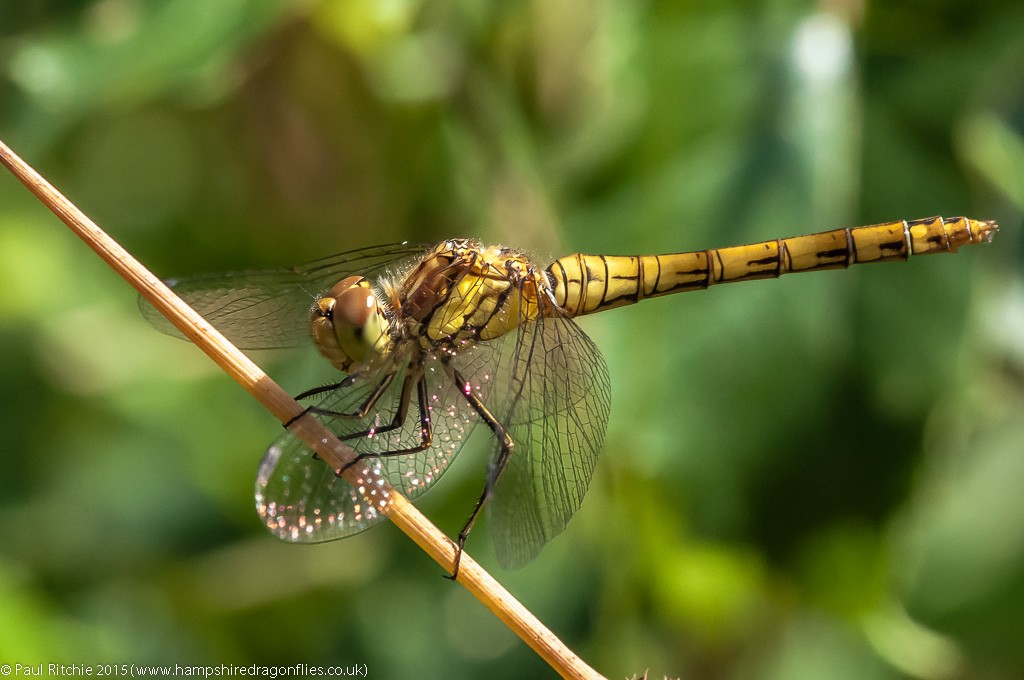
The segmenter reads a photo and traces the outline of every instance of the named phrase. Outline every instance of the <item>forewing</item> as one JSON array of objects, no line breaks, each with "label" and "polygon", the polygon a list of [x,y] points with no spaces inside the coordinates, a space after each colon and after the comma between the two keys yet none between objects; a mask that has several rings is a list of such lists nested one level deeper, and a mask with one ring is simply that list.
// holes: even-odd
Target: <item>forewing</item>
[{"label": "forewing", "polygon": [[503,401],[503,421],[515,445],[504,471],[491,470],[497,476],[490,505],[491,524],[498,561],[507,568],[516,568],[533,560],[545,544],[564,529],[586,494],[605,436],[610,404],[610,387],[606,365],[597,347],[571,319],[558,316],[523,323],[501,359],[501,380],[508,380],[509,394]]},{"label": "forewing", "polygon": [[[371,454],[362,461],[409,498],[415,498],[433,486],[450,465],[479,419],[437,360],[429,358],[423,366],[427,400],[426,406],[432,433],[431,446],[425,450],[395,455],[385,454],[417,445],[421,440],[422,422],[415,388],[406,416],[398,428],[387,430],[399,406],[408,368],[399,369],[373,409],[362,420],[320,415],[314,416],[360,454]],[[369,527],[382,517],[379,508],[369,504],[363,494],[323,461],[315,457],[309,446],[287,431],[270,446],[260,465],[256,485],[257,509],[269,530],[282,539],[297,542],[322,542],[346,537]],[[350,386],[337,389],[316,405],[321,409],[344,413],[356,412],[381,381],[386,379],[390,368],[362,378]],[[375,428],[373,435],[354,438],[348,436]],[[487,395],[486,383],[472,388],[480,395]],[[488,350],[484,347],[477,360],[482,365]]]},{"label": "forewing", "polygon": [[[318,295],[345,277],[352,275],[362,275],[372,280],[389,269],[422,254],[427,248],[421,245],[393,244],[349,251],[285,269],[232,272],[168,280],[168,285],[188,304],[211,323],[233,343],[243,349],[262,349],[298,346],[309,342],[309,312]],[[140,310],[149,323],[162,332],[180,337],[181,333],[141,296],[139,302]]]}]

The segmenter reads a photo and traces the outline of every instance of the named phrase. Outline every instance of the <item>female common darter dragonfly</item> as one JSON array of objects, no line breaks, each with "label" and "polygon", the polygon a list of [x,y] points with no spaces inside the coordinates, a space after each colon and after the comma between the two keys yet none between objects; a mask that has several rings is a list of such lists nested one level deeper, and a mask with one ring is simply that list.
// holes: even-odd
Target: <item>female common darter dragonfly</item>
[{"label": "female common darter dragonfly", "polygon": [[[912,255],[956,251],[960,246],[989,240],[998,227],[994,222],[937,217],[837,230],[734,247],[656,256],[566,256],[541,269],[519,251],[458,238],[430,246],[399,244],[355,250],[286,269],[204,275],[172,281],[172,289],[242,349],[283,348],[312,341],[323,356],[343,374],[339,381],[298,394],[313,415],[357,452],[357,477],[382,477],[413,499],[432,487],[450,465],[476,423],[485,422],[496,442],[483,490],[458,537],[454,579],[464,543],[483,506],[488,506],[498,562],[515,568],[533,560],[544,544],[563,530],[586,494],[604,438],[611,400],[607,367],[598,349],[572,319],[657,296],[707,288],[716,283],[776,277],[786,273],[847,267],[857,263],[907,259]],[[382,495],[373,502],[288,430],[266,450],[256,480],[256,510],[271,533],[288,542],[321,542],[350,536],[383,519],[388,500]],[[176,330],[145,302],[142,313],[159,329],[176,335]]]}]

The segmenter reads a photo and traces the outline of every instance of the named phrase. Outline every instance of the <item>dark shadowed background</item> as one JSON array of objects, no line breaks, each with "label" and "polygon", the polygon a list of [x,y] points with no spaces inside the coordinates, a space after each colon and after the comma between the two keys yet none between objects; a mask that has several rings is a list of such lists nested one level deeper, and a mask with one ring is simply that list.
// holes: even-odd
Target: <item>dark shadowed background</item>
[{"label": "dark shadowed background", "polygon": [[[607,357],[614,390],[608,438],[590,494],[567,530],[524,569],[506,573],[496,567],[485,522],[468,549],[589,663],[611,678],[642,672],[708,680],[1005,679],[1024,677],[1024,245],[1024,16],[1019,1],[658,2],[558,0],[541,2],[32,0],[0,4],[0,136],[160,276],[288,264],[374,243],[469,236],[528,249],[542,263],[574,251],[622,254],[701,249],[895,219],[965,214],[1004,225],[993,244],[937,257],[725,287],[608,312],[582,322]],[[12,178],[0,177],[0,662],[366,665],[371,677],[538,677],[546,673],[538,658],[389,524],[341,542],[310,547],[281,544],[262,529],[252,506],[255,465],[281,426],[192,346],[154,332],[137,314],[135,295]],[[458,530],[482,484],[489,442],[482,431],[421,507],[450,535]],[[331,378],[331,370],[308,351],[254,357],[292,393]]]}]

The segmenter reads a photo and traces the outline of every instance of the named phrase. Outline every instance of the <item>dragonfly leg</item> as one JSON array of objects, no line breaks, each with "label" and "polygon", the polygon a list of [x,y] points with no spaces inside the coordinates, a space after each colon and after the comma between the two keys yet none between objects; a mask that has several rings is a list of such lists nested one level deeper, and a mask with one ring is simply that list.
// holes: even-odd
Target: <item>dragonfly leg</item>
[{"label": "dragonfly leg", "polygon": [[445,366],[458,387],[460,392],[470,405],[493,432],[499,444],[499,451],[494,463],[493,470],[467,521],[458,534],[456,542],[457,549],[452,574],[444,576],[452,581],[457,579],[461,557],[468,536],[483,507],[490,498],[498,478],[506,466],[514,446],[514,443],[503,426],[472,391],[464,388],[467,383],[455,368],[445,361]]},{"label": "dragonfly leg", "polygon": [[[363,431],[345,435],[339,435],[339,439],[346,441],[359,439],[381,433],[392,431],[401,427],[407,418],[409,405],[411,400],[411,391],[414,386],[413,379],[407,376],[403,383],[398,405],[390,423],[386,426],[369,428]],[[368,413],[372,405],[367,408],[361,408],[359,413],[352,417],[364,418]],[[422,378],[417,378],[417,383],[422,382]],[[374,403],[379,399],[373,399]]]},{"label": "dragonfly leg", "polygon": [[[297,401],[338,389],[349,387],[354,383],[355,377],[350,375],[340,382],[313,388],[297,395],[293,398]],[[317,412],[314,406],[308,406],[299,413],[284,424],[285,430],[297,420],[308,413]]]},{"label": "dragonfly leg", "polygon": [[[394,372],[387,374],[375,388],[363,403],[355,412],[349,413],[340,412],[321,408],[314,406],[307,407],[304,413],[313,413],[319,415],[341,418],[356,419],[364,418],[369,412],[374,407],[393,380],[395,376]],[[337,387],[347,387],[353,383],[348,379],[337,384]]]},{"label": "dragonfly leg", "polygon": [[[309,413],[334,417],[358,419],[363,418],[371,410],[394,379],[395,373],[388,373],[355,413],[344,413],[318,408],[314,406],[308,406],[300,413],[287,422],[284,426],[286,429],[299,418]],[[341,382],[326,386],[312,389],[297,396],[296,400],[335,389],[339,389],[351,386],[354,381],[354,377],[350,376]],[[313,451],[313,459],[319,459],[319,455]]]},{"label": "dragonfly leg", "polygon": [[351,386],[355,380],[355,375],[350,375],[341,381],[336,383],[312,388],[295,396],[294,399],[298,401],[341,388]]},{"label": "dragonfly leg", "polygon": [[421,377],[414,379],[406,376],[399,405],[392,423],[382,428],[344,436],[342,440],[347,440],[396,429],[405,422],[408,412],[413,387],[417,387],[417,399],[420,416],[420,443],[415,446],[397,450],[378,452],[368,452],[359,454],[342,468],[335,472],[340,477],[347,469],[358,463],[370,458],[379,458],[410,454],[425,450],[431,447],[433,442],[433,430],[429,417],[427,391],[425,380]]}]

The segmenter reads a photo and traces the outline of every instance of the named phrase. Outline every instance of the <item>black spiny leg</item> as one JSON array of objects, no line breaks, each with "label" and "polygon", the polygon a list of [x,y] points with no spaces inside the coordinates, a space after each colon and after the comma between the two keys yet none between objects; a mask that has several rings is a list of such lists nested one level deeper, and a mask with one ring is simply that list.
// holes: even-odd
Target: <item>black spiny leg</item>
[{"label": "black spiny leg", "polygon": [[[378,401],[395,377],[395,372],[386,375],[374,389],[357,411],[353,413],[344,413],[331,411],[327,409],[321,409],[315,406],[309,406],[283,425],[286,429],[297,420],[308,413],[342,418],[359,419],[365,417]],[[299,400],[338,389],[342,389],[351,386],[355,380],[355,376],[350,375],[341,382],[308,390],[296,396],[295,400]],[[312,455],[314,459],[319,459],[319,455],[314,451]]]},{"label": "black spiny leg", "polygon": [[432,446],[433,431],[429,415],[426,383],[421,374],[416,379],[407,376],[403,384],[401,397],[395,416],[389,425],[375,430],[369,430],[340,438],[346,440],[364,437],[373,434],[390,431],[401,427],[407,417],[413,387],[417,387],[417,398],[420,415],[420,443],[415,446],[399,450],[379,452],[369,452],[359,454],[343,468],[335,472],[339,477],[350,467],[368,458],[381,458],[408,454],[426,450]]},{"label": "black spiny leg", "polygon": [[[299,394],[294,397],[294,401],[300,401],[307,398],[332,391],[349,387],[355,382],[355,375],[349,375],[343,380],[339,382],[310,389]],[[308,406],[297,415],[284,424],[285,430],[297,420],[308,413],[313,412],[319,412],[312,406]],[[385,387],[393,376],[385,376],[385,382],[377,386],[382,391],[381,386]],[[327,415],[336,415],[344,418],[346,414],[340,414],[328,413]]]},{"label": "black spiny leg", "polygon": [[499,444],[499,451],[494,464],[493,473],[489,478],[467,521],[458,534],[456,543],[457,549],[452,573],[444,577],[452,580],[457,580],[461,556],[468,536],[484,505],[489,499],[500,475],[507,465],[514,443],[504,428],[472,391],[463,388],[467,384],[457,370],[445,361],[445,368],[463,396],[494,434]]},{"label": "black spiny leg", "polygon": [[342,388],[351,386],[355,381],[356,375],[349,375],[341,381],[336,383],[312,388],[299,394],[294,397],[297,402],[307,398]]},{"label": "black spiny leg", "polygon": [[[394,379],[396,373],[392,372],[385,375],[363,403],[355,412],[347,413],[334,411],[313,406],[307,407],[304,412],[333,417],[351,419],[363,419],[375,405]],[[328,391],[331,386],[327,388],[316,388],[301,395],[297,398],[303,398]],[[354,381],[351,376],[334,387],[341,388],[350,386]]]}]

